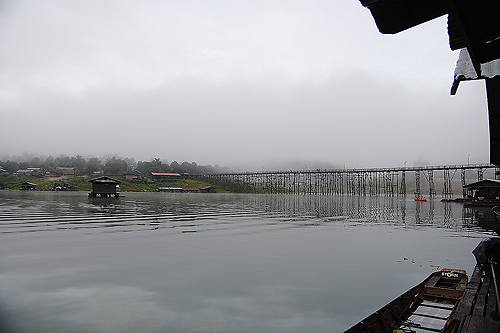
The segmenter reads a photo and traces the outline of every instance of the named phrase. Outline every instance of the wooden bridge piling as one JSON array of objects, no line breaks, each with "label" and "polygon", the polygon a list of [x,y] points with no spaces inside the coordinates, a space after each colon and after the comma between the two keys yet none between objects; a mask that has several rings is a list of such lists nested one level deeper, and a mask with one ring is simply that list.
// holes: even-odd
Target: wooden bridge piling
[{"label": "wooden bridge piling", "polygon": [[[463,165],[412,167],[360,169],[345,169],[290,171],[270,171],[235,173],[191,175],[192,178],[206,180],[238,192],[247,193],[269,193],[323,195],[377,195],[381,194],[390,196],[399,195],[403,196],[408,194],[408,173],[414,173],[414,196],[422,196],[421,173],[425,179],[429,197],[435,197],[437,192],[437,181],[442,187],[442,198],[449,199],[453,197],[453,180],[456,173],[460,170],[460,185],[463,186],[467,183],[466,170],[477,170],[477,181],[484,179],[485,170],[495,169],[494,177],[500,176],[500,172],[495,165],[485,164],[469,164]],[[435,178],[436,171],[442,171],[443,178]]]}]

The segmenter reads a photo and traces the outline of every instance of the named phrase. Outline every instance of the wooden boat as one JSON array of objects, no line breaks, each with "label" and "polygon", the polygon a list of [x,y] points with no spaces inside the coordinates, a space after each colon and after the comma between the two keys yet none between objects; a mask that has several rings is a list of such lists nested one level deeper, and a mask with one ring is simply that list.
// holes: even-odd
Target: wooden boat
[{"label": "wooden boat", "polygon": [[468,278],[465,271],[459,270],[444,269],[438,272],[435,272],[422,282],[349,329],[344,333],[378,333],[429,332],[452,332],[458,322],[453,320],[454,310],[457,304],[462,297],[468,281]]}]

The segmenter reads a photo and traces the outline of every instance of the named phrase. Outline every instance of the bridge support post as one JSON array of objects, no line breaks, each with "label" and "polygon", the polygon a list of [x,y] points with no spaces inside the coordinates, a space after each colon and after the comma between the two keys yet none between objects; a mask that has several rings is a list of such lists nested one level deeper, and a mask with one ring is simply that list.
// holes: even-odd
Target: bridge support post
[{"label": "bridge support post", "polygon": [[401,184],[399,194],[403,196],[406,196],[406,178],[405,176],[406,172],[404,171],[402,171],[401,178]]},{"label": "bridge support post", "polygon": [[450,177],[450,171],[451,170],[447,169],[445,170],[444,171],[444,185],[443,189],[442,196],[444,199],[450,199],[453,197],[452,184],[452,177]]},{"label": "bridge support post", "polygon": [[428,170],[427,173],[427,179],[429,183],[429,195],[430,197],[434,197],[436,194],[434,179],[433,174],[433,170]]},{"label": "bridge support post", "polygon": [[479,168],[477,169],[478,177],[478,181],[480,181],[484,179],[484,173],[485,169],[481,168]]},{"label": "bridge support post", "polygon": [[415,173],[415,196],[417,197],[421,196],[420,181],[420,170],[416,170]]},{"label": "bridge support post", "polygon": [[464,187],[466,184],[466,169],[461,169],[461,177],[462,191],[462,195],[465,199],[467,192],[467,191]]}]

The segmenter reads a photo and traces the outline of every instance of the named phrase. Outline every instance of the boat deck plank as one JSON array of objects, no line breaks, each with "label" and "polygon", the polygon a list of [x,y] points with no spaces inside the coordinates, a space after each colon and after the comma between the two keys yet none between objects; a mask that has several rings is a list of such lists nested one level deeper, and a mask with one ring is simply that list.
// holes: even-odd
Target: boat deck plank
[{"label": "boat deck plank", "polygon": [[457,333],[474,333],[481,332],[485,333],[500,332],[500,322],[493,320],[490,316],[491,311],[497,311],[496,304],[495,288],[492,279],[492,275],[490,271],[483,272],[477,265],[470,279],[462,299],[457,306],[455,314],[455,320],[461,321]]}]

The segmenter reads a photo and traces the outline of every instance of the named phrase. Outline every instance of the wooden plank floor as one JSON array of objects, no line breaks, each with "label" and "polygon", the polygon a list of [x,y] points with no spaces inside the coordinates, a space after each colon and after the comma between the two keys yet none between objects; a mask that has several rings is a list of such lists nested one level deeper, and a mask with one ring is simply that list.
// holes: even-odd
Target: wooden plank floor
[{"label": "wooden plank floor", "polygon": [[[463,297],[457,306],[454,318],[454,321],[459,321],[458,328],[455,332],[464,333],[481,333],[500,332],[500,321],[493,320],[490,316],[491,311],[498,311],[496,304],[496,295],[492,275],[490,271],[483,272],[478,266],[476,266],[467,286]],[[498,280],[499,272],[495,270],[495,274]],[[498,286],[500,281],[497,281]]]}]

